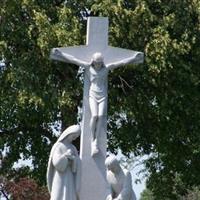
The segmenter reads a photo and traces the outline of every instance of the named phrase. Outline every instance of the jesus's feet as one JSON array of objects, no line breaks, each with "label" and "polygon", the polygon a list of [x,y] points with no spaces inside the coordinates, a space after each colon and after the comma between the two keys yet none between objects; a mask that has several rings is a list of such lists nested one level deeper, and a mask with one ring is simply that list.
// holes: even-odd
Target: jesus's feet
[{"label": "jesus's feet", "polygon": [[91,155],[93,156],[97,154],[98,152],[99,154],[99,150],[96,140],[92,142],[91,149]]}]

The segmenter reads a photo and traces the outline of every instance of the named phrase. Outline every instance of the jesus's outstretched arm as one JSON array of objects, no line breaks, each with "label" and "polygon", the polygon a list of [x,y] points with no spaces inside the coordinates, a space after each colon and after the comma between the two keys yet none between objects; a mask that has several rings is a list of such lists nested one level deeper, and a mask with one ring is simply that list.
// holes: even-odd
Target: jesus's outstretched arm
[{"label": "jesus's outstretched arm", "polygon": [[107,68],[110,70],[114,69],[123,65],[129,64],[133,64],[133,63],[135,64],[142,63],[144,58],[144,54],[140,52],[135,52],[135,54],[133,54],[133,56],[123,59],[119,61],[107,64],[106,67]]},{"label": "jesus's outstretched arm", "polygon": [[61,59],[66,61],[66,62],[74,64],[78,66],[88,67],[92,64],[87,62],[86,62],[82,60],[78,59],[75,57],[69,54],[63,52],[58,49],[60,48],[54,48],[51,53],[51,55],[55,56],[59,58],[60,57]]}]

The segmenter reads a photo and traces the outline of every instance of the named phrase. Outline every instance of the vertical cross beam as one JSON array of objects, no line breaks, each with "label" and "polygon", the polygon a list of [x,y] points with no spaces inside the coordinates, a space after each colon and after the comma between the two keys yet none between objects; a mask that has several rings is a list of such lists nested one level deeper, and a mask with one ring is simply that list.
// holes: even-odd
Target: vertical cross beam
[{"label": "vertical cross beam", "polygon": [[95,48],[96,50],[100,51],[105,48],[107,48],[108,44],[108,18],[102,17],[89,17],[87,23],[87,34],[86,45],[93,49]]},{"label": "vertical cross beam", "polygon": [[[91,145],[92,137],[90,127],[89,127],[91,116],[89,105],[89,81],[85,71],[84,86],[83,109],[82,129],[81,140],[81,148],[80,152],[82,173],[81,178],[81,183],[80,200],[105,200],[107,195],[109,191],[108,185],[106,179],[106,170],[104,162],[105,162],[107,142],[107,138],[106,134],[107,130],[107,117],[105,116],[100,138],[99,139],[99,145],[100,153],[99,153],[93,157],[91,155]],[[96,52],[103,52],[107,48],[108,44],[108,18],[98,17],[93,17],[88,19],[87,28],[87,39],[86,43],[89,48],[89,54],[91,55]]]}]

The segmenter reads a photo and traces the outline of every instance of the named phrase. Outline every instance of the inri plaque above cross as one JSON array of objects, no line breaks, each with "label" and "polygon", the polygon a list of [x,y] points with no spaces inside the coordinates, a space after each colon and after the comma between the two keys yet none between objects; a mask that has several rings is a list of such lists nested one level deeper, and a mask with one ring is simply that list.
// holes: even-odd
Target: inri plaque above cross
[{"label": "inri plaque above cross", "polygon": [[107,130],[107,81],[109,70],[132,63],[142,63],[144,57],[142,52],[135,51],[108,46],[108,18],[100,17],[89,17],[87,25],[87,38],[86,45],[70,47],[54,48],[51,52],[51,59],[57,60],[78,65],[85,68],[84,85],[83,110],[83,114],[81,126],[81,149],[80,147],[81,167],[82,173],[81,177],[80,200],[105,200],[109,189],[106,179],[106,169],[104,164],[106,155],[106,142],[107,138],[106,134]]}]

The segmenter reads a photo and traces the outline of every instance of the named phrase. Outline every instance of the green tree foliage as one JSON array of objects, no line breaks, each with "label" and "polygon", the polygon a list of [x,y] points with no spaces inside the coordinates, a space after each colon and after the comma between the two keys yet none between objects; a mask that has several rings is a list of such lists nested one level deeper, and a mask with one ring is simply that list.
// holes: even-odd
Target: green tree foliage
[{"label": "green tree foliage", "polygon": [[[199,200],[200,198],[200,192],[199,187],[194,187],[191,189],[186,191],[188,192],[182,196],[177,194],[178,199],[181,200]],[[153,194],[151,190],[147,189],[145,189],[141,194],[140,200],[155,200],[154,194]]]},{"label": "green tree foliage", "polygon": [[132,151],[137,155],[150,155],[145,164],[150,176],[148,185],[156,195],[156,199],[174,199],[178,197],[172,191],[176,190],[185,193],[178,186],[175,181],[177,173],[184,184],[184,188],[200,184],[199,166],[200,152],[199,146],[200,142],[199,128],[200,124],[200,67],[200,0],[113,0],[77,1],[47,0],[43,1],[33,0],[5,0],[1,3],[0,14],[1,31],[0,48],[1,55],[5,62],[5,66],[0,73],[0,132],[1,136],[0,141],[1,150],[7,147],[7,155],[4,161],[3,173],[8,173],[14,162],[22,156],[33,159],[33,169],[32,176],[42,182],[44,178],[49,150],[56,138],[53,133],[52,127],[58,123],[62,123],[62,128],[77,122],[77,106],[81,106],[82,88],[77,74],[78,67],[58,62],[49,61],[49,51],[52,47],[85,44],[86,19],[87,15],[108,16],[110,21],[109,40],[111,45],[145,52],[145,63],[140,65],[131,65],[116,70],[111,73],[109,79],[109,150],[115,152],[119,147],[126,156]]},{"label": "green tree foliage", "polygon": [[200,198],[200,191],[199,187],[196,187],[192,188],[192,189],[188,191],[186,195],[182,197],[180,197],[180,200],[199,200]]},{"label": "green tree foliage", "polygon": [[152,190],[146,189],[141,193],[141,195],[140,200],[155,200],[155,199],[152,192],[150,191]]},{"label": "green tree foliage", "polygon": [[7,155],[3,162],[3,170],[5,174],[20,157],[27,158],[32,158],[34,169],[33,177],[40,179],[39,181],[45,181],[45,174],[48,156],[52,143],[56,138],[53,134],[53,129],[57,128],[57,124],[62,122],[62,129],[76,122],[77,114],[77,106],[79,105],[82,91],[77,76],[76,78],[78,68],[54,63],[49,60],[50,49],[56,46],[77,44],[81,42],[80,26],[78,17],[73,15],[71,9],[60,5],[56,2],[52,3],[45,1],[28,1],[24,0],[18,1],[4,1],[1,5],[1,39],[0,50],[2,58],[5,60],[5,69],[1,69],[0,80],[1,89],[0,94],[0,103],[1,111],[0,118],[1,150],[6,146],[7,151]]}]

